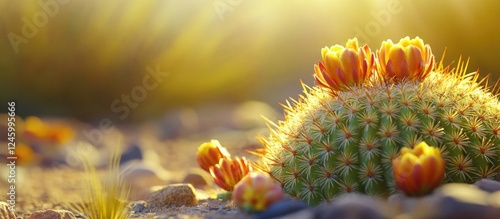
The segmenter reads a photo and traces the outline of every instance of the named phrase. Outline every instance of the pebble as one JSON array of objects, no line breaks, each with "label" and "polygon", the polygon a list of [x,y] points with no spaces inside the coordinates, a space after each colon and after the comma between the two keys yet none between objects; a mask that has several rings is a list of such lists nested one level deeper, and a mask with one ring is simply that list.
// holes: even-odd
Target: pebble
[{"label": "pebble", "polygon": [[30,219],[76,219],[75,215],[72,212],[64,210],[57,210],[50,209],[46,210],[38,211],[32,213],[29,218]]},{"label": "pebble", "polygon": [[142,160],[143,158],[143,153],[141,147],[137,144],[133,144],[125,150],[121,155],[120,161],[120,165],[128,162],[134,160]]},{"label": "pebble", "polygon": [[5,219],[16,219],[16,216],[14,212],[9,209],[9,204],[5,202],[0,202],[0,218]]},{"label": "pebble", "polygon": [[202,189],[206,187],[209,183],[212,180],[210,175],[208,173],[201,169],[192,169],[192,170],[188,172],[182,181],[182,183],[189,184],[193,185],[195,188]]},{"label": "pebble", "polygon": [[155,208],[159,207],[168,206],[181,206],[183,205],[188,206],[192,206],[197,204],[197,198],[193,186],[189,184],[172,184],[160,188],[156,191],[152,192],[147,199],[147,203],[149,203],[149,207]]},{"label": "pebble", "polygon": [[151,186],[164,184],[168,177],[162,176],[162,171],[166,170],[161,169],[145,164],[140,161],[133,161],[120,167],[120,172],[123,173],[123,177],[125,181],[131,184],[138,184],[138,186]]},{"label": "pebble", "polygon": [[157,119],[153,123],[155,127],[153,130],[155,131],[158,138],[162,140],[173,139],[183,136],[186,136],[198,131],[199,129],[199,115],[195,109],[186,107],[177,108],[170,111],[162,118]]},{"label": "pebble", "polygon": [[482,179],[478,181],[475,184],[478,188],[484,191],[491,193],[498,191],[500,191],[500,182],[495,180],[487,179]]},{"label": "pebble", "polygon": [[127,182],[131,189],[130,200],[139,200],[144,199],[149,192],[148,188],[155,186],[164,185],[168,183],[170,178],[171,173],[158,165],[154,165],[147,163],[143,161],[133,160],[135,161],[130,161],[120,166],[120,170],[119,171],[122,175],[124,182]]},{"label": "pebble", "polygon": [[135,213],[139,213],[143,212],[146,208],[147,207],[147,203],[146,202],[141,200],[142,201],[137,201],[132,203],[130,206],[130,210],[134,212]]}]

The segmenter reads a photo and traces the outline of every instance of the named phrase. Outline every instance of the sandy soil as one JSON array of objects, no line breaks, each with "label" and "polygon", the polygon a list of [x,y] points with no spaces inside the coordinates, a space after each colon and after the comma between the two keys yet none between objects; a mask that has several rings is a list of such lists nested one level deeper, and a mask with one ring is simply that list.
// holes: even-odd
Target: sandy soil
[{"label": "sandy soil", "polygon": [[[85,182],[84,172],[78,169],[66,167],[45,167],[33,166],[29,167],[21,166],[17,166],[16,201],[16,212],[19,218],[28,218],[31,213],[38,210],[55,209],[67,209],[64,203],[70,203],[75,202],[76,198],[81,192]],[[150,142],[145,144],[145,150],[153,150],[159,157],[160,164],[172,177],[164,183],[179,183],[186,174],[193,170],[199,169],[195,159],[196,148],[203,142],[205,138],[201,138],[197,140],[180,140],[161,142]],[[198,195],[199,199],[198,205],[189,207],[184,206],[178,207],[165,207],[161,209],[151,210],[138,214],[132,214],[129,218],[234,218],[244,218],[249,216],[241,213],[234,207],[230,201],[225,201],[206,198],[210,196],[214,198],[214,194],[207,195],[207,191],[197,190],[203,194]],[[234,155],[252,157],[243,150],[255,147],[255,140],[246,141],[236,140],[242,138],[235,136],[222,136],[230,152]],[[3,179],[0,182],[0,193],[7,194],[9,184]],[[214,185],[209,185],[208,192],[218,191]],[[99,172],[104,178],[106,173],[105,168]],[[7,200],[6,195],[4,195],[3,201]],[[2,171],[2,176],[7,174]]]},{"label": "sandy soil", "polygon": [[[28,218],[31,213],[35,211],[49,209],[67,209],[65,206],[66,201],[70,203],[75,201],[75,195],[78,195],[83,185],[84,173],[80,171],[72,169],[51,169],[32,168],[23,170],[26,180],[22,182],[17,190],[16,213],[19,218]],[[132,214],[129,218],[139,219],[140,218],[236,218],[245,218],[245,215],[240,213],[232,204],[230,201],[226,201],[210,199],[201,199],[196,206],[166,207],[160,209],[148,210],[139,214]],[[5,189],[8,185],[4,181],[0,182],[1,194],[9,192]]]}]

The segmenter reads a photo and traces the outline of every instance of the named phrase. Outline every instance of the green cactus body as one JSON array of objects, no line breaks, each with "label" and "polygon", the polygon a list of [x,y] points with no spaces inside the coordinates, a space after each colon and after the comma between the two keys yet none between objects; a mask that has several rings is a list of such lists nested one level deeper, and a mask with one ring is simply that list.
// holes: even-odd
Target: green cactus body
[{"label": "green cactus body", "polygon": [[476,82],[477,74],[463,74],[463,68],[453,73],[442,68],[432,71],[422,80],[411,81],[407,79],[397,83],[376,82],[376,77],[371,77],[370,82],[360,86],[354,86],[347,90],[332,93],[329,89],[318,86],[303,89],[305,94],[291,104],[284,105],[286,112],[284,121],[272,124],[270,137],[261,139],[266,149],[260,153],[261,159],[255,164],[259,169],[270,174],[276,181],[280,182],[284,191],[288,194],[306,201],[312,206],[328,201],[337,196],[361,193],[376,196],[385,197],[398,191],[392,176],[391,160],[397,156],[401,147],[412,147],[422,141],[439,148],[446,163],[446,168],[444,182],[462,182],[471,183],[479,179],[494,177],[500,164],[500,104],[497,96],[485,89]]}]

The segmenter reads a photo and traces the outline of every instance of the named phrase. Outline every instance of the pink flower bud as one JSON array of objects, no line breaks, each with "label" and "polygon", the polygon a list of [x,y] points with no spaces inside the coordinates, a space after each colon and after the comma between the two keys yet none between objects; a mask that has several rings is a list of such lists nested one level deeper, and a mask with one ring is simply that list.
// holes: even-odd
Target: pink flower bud
[{"label": "pink flower bud", "polygon": [[275,182],[266,174],[257,172],[253,172],[244,177],[240,182],[236,185],[232,195],[232,199],[237,206],[243,211],[248,213],[252,213],[261,211],[265,210],[270,206],[276,202],[281,200],[285,197],[281,187]]}]

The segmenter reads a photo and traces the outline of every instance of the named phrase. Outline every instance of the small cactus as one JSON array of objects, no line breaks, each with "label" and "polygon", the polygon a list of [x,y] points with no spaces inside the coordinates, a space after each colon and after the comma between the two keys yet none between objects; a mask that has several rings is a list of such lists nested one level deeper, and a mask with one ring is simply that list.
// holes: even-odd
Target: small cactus
[{"label": "small cactus", "polygon": [[254,213],[266,210],[270,206],[278,201],[282,200],[285,197],[280,186],[266,174],[257,172],[252,172],[244,177],[240,182],[236,184],[234,190],[232,194],[232,199],[237,206],[243,211],[247,213]]},{"label": "small cactus", "polygon": [[482,178],[493,178],[500,164],[500,105],[498,97],[477,81],[478,73],[466,73],[466,64],[459,60],[457,68],[445,67],[442,62],[436,64],[430,47],[418,38],[413,39],[405,38],[395,44],[387,40],[376,53],[375,66],[370,65],[373,56],[367,46],[358,47],[356,40],[350,40],[345,48],[338,46],[322,50],[324,64],[315,65],[315,77],[318,85],[311,88],[304,85],[304,93],[299,100],[284,105],[286,112],[284,121],[276,123],[269,121],[272,128],[270,136],[261,139],[265,147],[254,153],[261,157],[254,165],[260,170],[267,173],[282,186],[285,193],[304,200],[311,205],[327,202],[337,196],[358,193],[384,197],[399,191],[393,178],[392,160],[397,158],[402,147],[413,148],[422,141],[439,148],[445,163],[445,173],[444,182],[462,182],[471,183]]},{"label": "small cactus", "polygon": [[413,149],[405,147],[401,149],[401,155],[396,158],[392,161],[394,179],[398,188],[409,196],[419,196],[428,194],[435,188],[440,185],[443,178],[444,178],[445,164],[439,149],[435,147],[431,147],[424,142],[421,142]]}]

